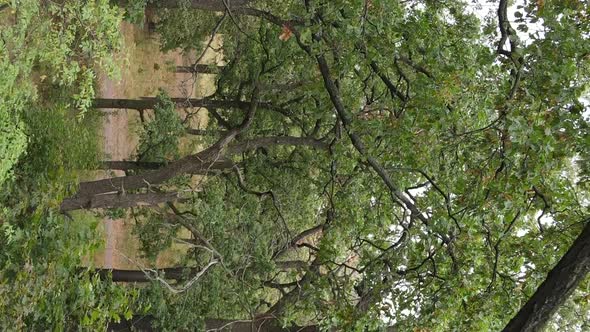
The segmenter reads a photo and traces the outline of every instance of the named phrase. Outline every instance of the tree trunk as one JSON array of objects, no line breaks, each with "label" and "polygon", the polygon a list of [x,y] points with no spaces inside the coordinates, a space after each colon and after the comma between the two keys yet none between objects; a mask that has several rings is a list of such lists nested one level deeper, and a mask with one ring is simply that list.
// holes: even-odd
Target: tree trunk
[{"label": "tree trunk", "polygon": [[173,202],[179,199],[178,193],[173,192],[171,193],[152,193],[132,194],[116,193],[96,195],[89,197],[74,197],[65,199],[60,206],[60,211],[64,212],[81,209],[114,208],[126,208],[140,206],[152,206],[168,202]]},{"label": "tree trunk", "polygon": [[99,165],[99,169],[108,170],[121,170],[125,171],[136,170],[155,170],[163,167],[167,164],[159,162],[150,162],[128,161],[104,161]]},{"label": "tree trunk", "polygon": [[198,65],[188,66],[177,66],[175,70],[176,73],[195,73],[212,74],[216,74],[220,72],[223,67],[223,66],[208,65],[200,64],[196,64]]},{"label": "tree trunk", "polygon": [[[167,163],[155,162],[124,161],[104,161],[99,165],[99,169],[108,170],[121,170],[125,171],[136,170],[156,170],[167,166]],[[191,173],[194,174],[205,175],[213,171],[218,171],[230,169],[235,165],[229,160],[219,160],[211,164],[209,168],[205,170],[200,169],[195,173]]]},{"label": "tree trunk", "polygon": [[[249,0],[190,0],[188,4],[189,8],[207,11],[224,12],[228,9],[231,11],[232,15],[243,15],[262,18],[276,25],[280,26],[294,24],[301,24],[301,21],[286,21],[268,12],[246,6],[253,1]],[[181,8],[187,3],[182,0],[160,0],[153,3],[148,3],[147,8],[153,9],[164,8]]]},{"label": "tree trunk", "polygon": [[[93,100],[93,108],[110,109],[133,109],[138,110],[153,109],[158,102],[158,99],[153,97],[147,97],[140,99],[108,99],[98,98]],[[202,99],[180,98],[171,98],[178,108],[189,107],[201,107],[211,109],[228,109],[232,108],[247,109],[250,107],[250,102],[225,100]]]},{"label": "tree trunk", "polygon": [[166,167],[158,170],[138,175],[119,177],[95,181],[80,183],[76,194],[70,200],[83,200],[80,202],[76,201],[76,206],[88,206],[92,202],[93,196],[106,193],[118,192],[123,193],[127,190],[134,190],[160,184],[178,175],[187,174],[201,170],[206,170],[217,161],[222,159],[223,152],[227,145],[233,141],[237,135],[249,128],[253,121],[258,105],[259,90],[256,87],[253,92],[249,108],[241,124],[235,127],[230,130],[214,144],[208,148],[196,154],[187,156],[175,162],[171,163]]},{"label": "tree trunk", "polygon": [[[319,332],[318,326],[314,325],[304,327],[293,325],[289,327],[282,328],[279,322],[273,318],[263,318],[252,321],[237,319],[233,320],[223,319],[205,319],[205,329],[223,332],[296,332]],[[107,327],[107,332],[115,331],[119,332],[128,331],[139,331],[146,332],[157,331],[153,326],[155,319],[152,315],[141,316],[139,315],[127,320],[123,318],[120,322],[110,322]]]},{"label": "tree trunk", "polygon": [[228,132],[224,130],[215,130],[199,129],[187,128],[186,131],[187,134],[201,136],[223,135]]},{"label": "tree trunk", "polygon": [[[225,8],[224,0],[191,0],[187,2],[190,8],[213,11],[225,11],[226,7]],[[148,7],[153,8],[183,8],[187,1],[181,0],[160,0],[152,3],[148,3]],[[240,7],[243,7],[248,4],[252,0],[226,0],[227,5],[231,9],[236,9]]]},{"label": "tree trunk", "polygon": [[[150,271],[116,269],[100,268],[94,270],[94,273],[98,274],[102,280],[110,279],[115,282],[132,282],[143,283],[152,281]],[[168,268],[156,269],[157,274],[165,279],[174,280],[178,281],[188,278],[202,270],[192,267],[172,267]],[[300,261],[281,261],[275,263],[279,268],[288,269],[302,269],[309,266],[308,262]]]},{"label": "tree trunk", "polygon": [[547,277],[528,301],[505,327],[503,332],[524,332],[541,331],[546,324],[557,310],[567,299],[578,286],[580,282],[584,279],[590,270],[590,219],[588,219],[584,229],[566,253],[556,265],[548,274]]}]

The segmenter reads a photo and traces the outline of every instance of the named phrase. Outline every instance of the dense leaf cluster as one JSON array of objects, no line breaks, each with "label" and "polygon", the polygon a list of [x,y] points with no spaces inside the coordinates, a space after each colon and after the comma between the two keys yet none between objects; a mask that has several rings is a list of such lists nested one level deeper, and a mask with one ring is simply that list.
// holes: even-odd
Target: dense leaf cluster
[{"label": "dense leaf cluster", "polygon": [[[537,288],[588,222],[590,197],[588,191],[589,133],[588,110],[590,7],[582,2],[527,1],[510,9],[516,20],[508,20],[505,0],[494,3],[500,8],[487,18],[478,17],[465,1],[316,0],[304,1],[126,1],[129,18],[139,15],[142,8],[157,13],[162,50],[206,51],[214,37],[222,39],[223,66],[215,78],[216,92],[200,102],[209,103],[209,124],[204,130],[189,129],[176,110],[180,103],[160,93],[152,118],[144,123],[133,171],[124,176],[76,185],[80,169],[91,169],[96,161],[91,115],[79,122],[72,117],[72,109],[86,110],[91,104],[94,65],[108,63],[108,53],[120,44],[110,23],[117,23],[121,15],[104,1],[88,1],[87,7],[69,0],[62,6],[28,4],[28,21],[12,24],[3,39],[15,41],[28,35],[17,31],[36,21],[52,42],[50,49],[32,45],[20,72],[8,58],[20,55],[13,43],[2,63],[28,90],[0,80],[0,95],[13,106],[0,109],[0,128],[11,132],[0,144],[0,152],[7,154],[0,168],[8,194],[2,196],[2,244],[9,248],[1,257],[3,285],[14,284],[18,294],[0,303],[0,309],[24,326],[97,326],[139,313],[155,328],[171,330],[208,328],[221,321],[274,331],[282,327],[348,331],[413,330],[500,330]],[[118,287],[76,267],[88,251],[92,224],[87,214],[64,217],[55,212],[68,200],[85,200],[90,210],[93,200],[111,196],[112,207],[129,206],[144,253],[151,261],[172,245],[184,247],[176,261],[182,269],[182,275],[143,270],[147,287]],[[547,328],[579,330],[589,327],[587,275]],[[53,81],[42,102],[35,100],[34,67]],[[180,150],[180,138],[187,132],[198,133],[202,152]],[[175,193],[165,204],[147,204],[142,197],[162,195]],[[23,293],[34,313],[13,303]],[[54,286],[58,295],[43,297],[41,285]],[[29,269],[43,278],[24,278]],[[50,311],[59,300],[67,304]]]},{"label": "dense leaf cluster", "polygon": [[118,29],[122,14],[118,8],[109,5],[108,1],[73,1],[45,2],[36,1],[0,2],[0,147],[0,245],[3,249],[0,258],[0,329],[5,330],[60,330],[74,326],[92,327],[103,326],[115,317],[128,311],[127,299],[134,294],[123,290],[113,283],[106,283],[79,267],[101,246],[96,230],[98,224],[96,218],[76,215],[78,222],[72,223],[72,217],[59,214],[60,201],[69,195],[83,174],[80,170],[90,170],[96,167],[99,149],[96,133],[99,118],[94,114],[83,117],[92,104],[98,69],[112,76],[119,70],[111,53],[120,50],[121,44]]},{"label": "dense leaf cluster", "polygon": [[[212,32],[220,21],[227,64],[218,77],[215,98],[248,100],[257,85],[261,99],[273,107],[261,107],[252,126],[238,140],[277,135],[314,137],[331,144],[328,152],[293,149],[264,148],[235,157],[254,192],[274,191],[283,217],[277,216],[268,195],[255,204],[244,190],[231,194],[228,190],[239,182],[235,176],[209,180],[190,207],[195,215],[193,221],[225,258],[238,256],[252,263],[227,269],[238,271],[245,269],[243,286],[269,288],[264,281],[301,282],[296,288],[284,288],[298,294],[281,312],[285,323],[309,324],[315,316],[324,327],[375,329],[381,324],[394,323],[399,328],[499,330],[527,296],[532,293],[578,232],[588,212],[587,191],[576,180],[586,171],[571,164],[588,150],[588,123],[582,114],[587,108],[580,99],[588,89],[588,22],[579,14],[588,10],[583,5],[528,2],[516,13],[520,31],[528,24],[542,21],[544,33],[530,33],[523,42],[514,34],[508,38],[516,43],[511,55],[497,54],[497,44],[501,37],[497,20],[480,20],[461,2],[331,1],[255,2],[251,6],[272,14],[275,18],[240,13],[237,6],[233,17],[217,16],[217,23],[208,25]],[[271,253],[290,241],[282,238],[282,218],[293,235],[323,222],[322,236],[306,242],[316,249],[303,250],[308,272],[279,272],[273,277],[255,261],[277,262]],[[425,218],[418,218],[378,177],[368,158],[374,158]],[[336,117],[334,99],[326,90],[325,77],[318,67],[317,57],[325,57],[348,118]],[[171,42],[185,49],[187,40],[179,29],[165,30],[186,23],[172,18],[161,22],[167,50]],[[233,110],[217,110],[224,122],[216,121],[209,125],[225,130],[239,124],[244,114]],[[265,312],[280,298],[291,298],[281,293],[259,299],[269,304],[243,303],[245,311]],[[234,303],[236,297],[251,300],[253,294],[242,287],[242,293],[229,287],[215,291],[219,303],[226,294],[235,294],[226,304]],[[361,152],[349,139],[351,132],[361,139],[367,151]],[[286,26],[295,33],[289,40],[278,39]],[[201,280],[204,289],[221,275]],[[209,21],[210,14],[192,10],[191,15],[201,15]],[[370,303],[366,310],[358,310],[364,298]],[[218,199],[217,204],[209,204],[206,196]],[[276,234],[268,240],[260,231]],[[200,52],[201,40],[191,46]],[[577,300],[578,311],[587,304]],[[221,193],[211,185],[226,187]],[[245,228],[233,228],[236,221]],[[223,277],[230,286],[232,277]]]}]

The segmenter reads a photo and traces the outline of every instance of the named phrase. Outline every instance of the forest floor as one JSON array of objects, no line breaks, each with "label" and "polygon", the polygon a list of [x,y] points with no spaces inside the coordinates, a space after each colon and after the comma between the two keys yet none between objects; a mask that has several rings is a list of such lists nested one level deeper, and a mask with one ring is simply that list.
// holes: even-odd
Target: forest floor
[{"label": "forest floor", "polygon": [[[185,54],[179,51],[161,53],[159,46],[159,37],[145,28],[127,23],[123,23],[121,28],[125,44],[123,54],[117,55],[121,57],[123,67],[120,81],[114,81],[105,77],[99,78],[99,90],[98,94],[100,98],[125,98],[130,99],[155,96],[161,87],[172,97],[198,98],[212,94],[214,90],[214,79],[213,75],[199,74],[197,78],[190,74],[182,74],[173,72],[175,66],[186,66],[192,64],[196,57],[194,54]],[[166,267],[174,265],[177,257],[183,257],[179,253],[184,250],[182,246],[175,246],[159,255],[155,262],[141,258],[139,241],[133,232],[134,219],[128,218],[112,219],[104,216],[101,229],[105,244],[104,249],[94,255],[94,264],[105,268],[136,269],[146,267]],[[135,160],[134,154],[138,143],[138,135],[141,124],[139,113],[135,110],[108,110],[101,129],[104,160]],[[196,117],[192,117],[190,127],[195,128],[203,128],[207,122],[206,110],[199,110]],[[220,62],[220,55],[209,49],[199,63],[214,64]],[[185,153],[193,152],[199,146],[190,142],[181,142]],[[119,171],[98,172],[97,178],[125,175]],[[179,115],[184,116],[188,110],[178,109]]]}]

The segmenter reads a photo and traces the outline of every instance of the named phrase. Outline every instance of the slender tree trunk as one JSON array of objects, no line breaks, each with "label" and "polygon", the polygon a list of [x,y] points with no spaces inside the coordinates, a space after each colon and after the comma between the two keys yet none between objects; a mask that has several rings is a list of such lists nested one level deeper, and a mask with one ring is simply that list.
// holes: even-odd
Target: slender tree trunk
[{"label": "slender tree trunk", "polygon": [[[279,26],[303,23],[300,21],[286,21],[268,12],[249,7],[248,5],[255,1],[250,0],[189,0],[188,7],[199,10],[219,12],[223,12],[229,9],[233,15],[244,15],[262,18]],[[165,8],[181,8],[187,3],[182,0],[161,0],[148,3],[148,8],[152,9]]]},{"label": "slender tree trunk", "polygon": [[228,131],[220,130],[215,130],[199,129],[187,128],[186,131],[187,134],[201,136],[223,135]]},{"label": "slender tree trunk", "polygon": [[[99,169],[108,170],[121,170],[125,171],[136,170],[134,171],[143,170],[156,170],[167,166],[169,164],[158,162],[150,162],[128,161],[104,161],[99,165]],[[195,173],[191,173],[194,174],[205,175],[213,171],[221,171],[233,168],[234,163],[229,160],[218,160],[211,164],[211,167],[205,170],[200,169]]]},{"label": "slender tree trunk", "polygon": [[[93,107],[101,109],[133,109],[138,110],[153,109],[158,102],[158,98],[149,97],[139,99],[108,99],[98,98],[93,100]],[[212,109],[229,109],[231,108],[248,109],[251,103],[242,101],[223,100],[203,99],[179,98],[171,98],[178,108],[187,107],[202,107]]]},{"label": "slender tree trunk", "polygon": [[505,327],[503,332],[524,332],[541,331],[554,314],[578,286],[590,271],[590,219],[588,219],[584,229],[566,253],[556,265],[548,274],[547,277],[527,302]]},{"label": "slender tree trunk", "polygon": [[157,162],[149,162],[127,161],[104,161],[99,165],[99,169],[108,170],[121,170],[125,171],[136,170],[153,170],[158,169],[165,166],[165,163]]},{"label": "slender tree trunk", "polygon": [[[112,269],[105,268],[101,269],[95,269],[94,273],[98,274],[102,280],[110,279],[115,282],[132,282],[143,283],[152,281],[152,271],[131,270],[119,269]],[[155,270],[157,274],[165,279],[176,280],[191,279],[189,278],[202,270],[192,267],[171,267],[169,268],[163,268]],[[276,263],[277,266],[284,269],[302,269],[309,266],[308,262],[300,261],[281,261]]]},{"label": "slender tree trunk", "polygon": [[[223,0],[189,0],[188,2],[188,6],[195,9],[198,9],[214,11],[224,11],[226,7]],[[153,8],[182,8],[187,2],[182,0],[161,0],[148,3],[148,7]],[[225,4],[226,3],[230,9],[235,9],[246,5],[252,0],[226,0]]]},{"label": "slender tree trunk", "polygon": [[177,66],[175,70],[176,73],[195,73],[212,74],[216,74],[220,72],[223,67],[223,66],[196,64],[198,65],[186,66]]},{"label": "slender tree trunk", "polygon": [[[318,326],[314,325],[304,327],[293,325],[289,327],[283,328],[277,320],[273,318],[265,318],[252,321],[240,319],[231,320],[225,319],[205,319],[205,329],[223,332],[296,332],[316,332],[320,331]],[[127,320],[122,318],[120,322],[109,322],[107,329],[108,332],[115,331],[119,332],[128,331],[143,331],[147,332],[156,331],[153,326],[155,321],[155,317],[148,315],[143,316],[139,315]]]}]

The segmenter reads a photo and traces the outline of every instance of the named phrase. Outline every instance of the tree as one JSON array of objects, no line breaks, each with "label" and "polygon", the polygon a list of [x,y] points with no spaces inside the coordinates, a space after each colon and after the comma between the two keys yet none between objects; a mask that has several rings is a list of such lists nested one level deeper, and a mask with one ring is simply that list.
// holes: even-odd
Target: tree
[{"label": "tree", "polygon": [[[528,301],[502,331],[534,331],[542,329],[548,320],[579,285],[590,270],[590,224],[587,224],[583,231],[565,255],[549,273],[547,278]],[[123,282],[148,282],[160,275],[167,279],[182,280],[200,272],[192,268],[167,268],[156,271],[108,270],[95,271],[103,278],[110,278],[114,281]],[[111,328],[115,330],[117,326],[131,328],[139,318],[121,323],[112,324]],[[248,324],[227,327],[229,331],[240,331],[245,328],[253,328],[255,321]],[[151,322],[154,317],[140,317],[144,329],[152,329]],[[301,330],[308,330],[313,331],[317,330],[317,326],[308,326],[306,327],[297,327]],[[264,327],[271,330],[281,330],[271,325]],[[217,323],[210,321],[205,323],[208,328]],[[286,285],[275,285],[269,284],[270,287],[283,287]],[[150,276],[150,272],[155,272],[153,276]],[[264,326],[260,321],[259,326]]]},{"label": "tree", "polygon": [[96,218],[78,215],[74,224],[57,211],[61,199],[69,195],[70,187],[79,182],[80,170],[94,168],[99,154],[99,147],[96,139],[97,117],[89,108],[94,95],[95,78],[100,69],[115,78],[118,65],[110,55],[120,50],[120,36],[117,28],[122,18],[120,9],[100,0],[54,2],[30,0],[17,1],[0,1],[0,125],[0,245],[3,249],[0,258],[0,330],[61,330],[74,325],[87,329],[103,327],[114,317],[127,314],[134,291],[130,292],[109,281],[102,281],[87,272],[77,270],[83,260],[99,247]]},{"label": "tree", "polygon": [[[527,2],[515,11],[515,23],[509,20],[507,1],[499,0],[493,20],[479,20],[462,1],[231,1],[154,1],[145,5],[161,14],[162,48],[202,51],[216,35],[222,35],[225,64],[216,76],[216,93],[202,100],[172,99],[145,125],[144,146],[166,146],[144,160],[141,147],[136,161],[117,161],[149,166],[129,169],[125,176],[79,183],[54,209],[94,209],[96,200],[109,201],[99,207],[130,207],[145,254],[151,257],[174,242],[185,246],[183,276],[143,274],[152,281],[149,287],[125,287],[139,293],[132,303],[136,315],[110,321],[110,328],[120,328],[137,323],[148,329],[204,329],[212,322],[234,323],[236,331],[267,326],[269,330],[291,329],[363,331],[396,330],[462,330],[539,329],[556,313],[549,327],[565,322],[581,329],[590,318],[575,319],[559,308],[565,302],[587,313],[588,231],[588,172],[574,165],[588,163],[588,107],[580,98],[587,93],[589,77],[588,6],[573,2]],[[204,130],[215,134],[198,136],[203,150],[178,156],[176,139],[186,131],[175,124],[173,108],[188,105],[208,107],[213,120]],[[156,108],[160,99],[94,100],[93,107]],[[138,197],[174,198],[182,191],[182,202],[166,199],[137,207]],[[195,189],[191,174],[206,174]],[[543,33],[532,32],[534,22],[543,26]],[[175,288],[187,280],[196,280],[187,287]],[[128,281],[142,279],[136,270]],[[191,235],[179,238],[181,228]]]}]

